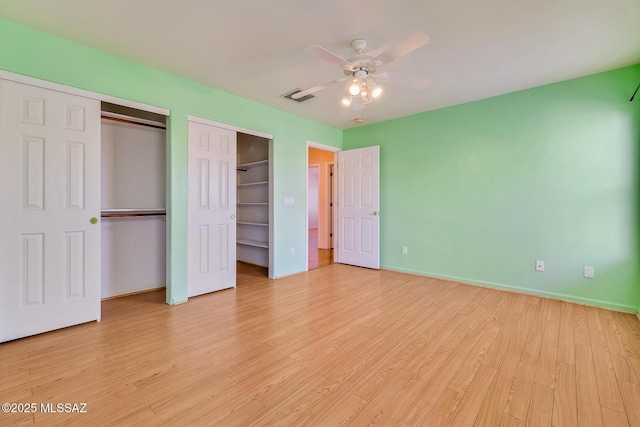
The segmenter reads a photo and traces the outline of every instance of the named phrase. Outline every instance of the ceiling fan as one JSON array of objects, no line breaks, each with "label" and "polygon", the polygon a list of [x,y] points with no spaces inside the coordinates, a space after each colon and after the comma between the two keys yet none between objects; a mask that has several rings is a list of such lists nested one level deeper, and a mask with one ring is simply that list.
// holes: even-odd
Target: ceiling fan
[{"label": "ceiling fan", "polygon": [[353,110],[360,110],[370,103],[382,93],[382,88],[377,82],[383,82],[401,85],[424,90],[429,84],[429,80],[398,73],[378,73],[379,68],[413,51],[429,42],[429,37],[424,33],[416,32],[374,57],[363,52],[367,46],[367,41],[363,39],[352,40],[351,47],[355,50],[356,55],[346,60],[322,47],[317,45],[307,46],[302,50],[322,60],[341,67],[346,77],[338,79],[292,94],[291,98],[298,99],[319,91],[327,87],[347,80],[351,81],[342,101],[345,106],[352,105]]}]

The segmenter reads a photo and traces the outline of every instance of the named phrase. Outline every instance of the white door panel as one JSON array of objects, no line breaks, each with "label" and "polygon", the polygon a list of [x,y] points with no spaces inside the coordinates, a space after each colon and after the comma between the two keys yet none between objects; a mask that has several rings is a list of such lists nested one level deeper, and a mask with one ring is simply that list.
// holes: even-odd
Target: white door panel
[{"label": "white door panel", "polygon": [[89,222],[91,217],[100,218],[100,105],[98,101],[0,79],[0,342],[44,332],[100,318],[100,225]]},{"label": "white door panel", "polygon": [[199,123],[189,122],[189,214],[188,257],[189,297],[236,286],[236,225],[235,221],[236,207],[236,169],[237,143],[236,132]]},{"label": "white door panel", "polygon": [[338,152],[338,249],[338,262],[371,268],[379,269],[379,146]]}]

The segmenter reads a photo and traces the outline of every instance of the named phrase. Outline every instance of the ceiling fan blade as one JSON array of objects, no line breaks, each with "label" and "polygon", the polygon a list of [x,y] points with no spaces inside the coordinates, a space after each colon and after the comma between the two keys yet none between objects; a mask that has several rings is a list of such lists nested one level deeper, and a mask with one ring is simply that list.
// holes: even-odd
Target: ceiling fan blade
[{"label": "ceiling fan blade", "polygon": [[379,61],[383,64],[387,64],[401,57],[426,44],[429,42],[429,37],[425,34],[420,32],[416,32],[388,49],[377,56],[373,61]]},{"label": "ceiling fan blade", "polygon": [[348,77],[334,80],[321,85],[318,85],[302,91],[296,93],[290,96],[293,99],[298,99],[308,95],[312,94],[321,90],[333,84],[340,83],[352,77],[350,76]]},{"label": "ceiling fan blade", "polygon": [[404,74],[396,73],[382,73],[380,74],[370,76],[377,80],[375,81],[399,85],[419,89],[426,89],[430,85],[431,81],[430,79],[425,79]]},{"label": "ceiling fan blade", "polygon": [[354,69],[353,68],[352,64],[335,54],[317,45],[312,45],[304,48],[303,50],[308,53],[318,58],[327,62],[338,66],[344,69],[350,70]]}]

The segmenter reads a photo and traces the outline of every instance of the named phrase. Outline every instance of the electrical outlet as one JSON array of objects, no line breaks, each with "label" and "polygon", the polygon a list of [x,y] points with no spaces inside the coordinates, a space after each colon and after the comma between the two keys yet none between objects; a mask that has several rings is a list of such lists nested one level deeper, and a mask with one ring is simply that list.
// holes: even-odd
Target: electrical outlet
[{"label": "electrical outlet", "polygon": [[537,260],[536,263],[535,267],[536,271],[543,272],[544,272],[545,268],[544,261]]},{"label": "electrical outlet", "polygon": [[587,278],[594,278],[594,267],[592,266],[584,266],[584,277]]},{"label": "electrical outlet", "polygon": [[291,256],[295,255],[295,249],[296,248],[292,247],[290,249],[290,254]]},{"label": "electrical outlet", "polygon": [[402,254],[404,255],[408,254],[408,250],[407,246],[402,246]]}]

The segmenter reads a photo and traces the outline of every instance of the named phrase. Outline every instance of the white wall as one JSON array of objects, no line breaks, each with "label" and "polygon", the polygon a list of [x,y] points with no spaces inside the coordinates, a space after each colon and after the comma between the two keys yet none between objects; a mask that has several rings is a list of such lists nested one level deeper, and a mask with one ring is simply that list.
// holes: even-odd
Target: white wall
[{"label": "white wall", "polygon": [[166,259],[166,240],[165,236],[166,224],[166,218],[160,216],[147,217],[104,218],[102,222],[102,258],[101,297],[104,298],[157,288],[164,287],[166,283],[165,271]]},{"label": "white wall", "polygon": [[104,119],[101,126],[102,135],[102,208],[152,208],[165,207],[165,196],[166,192],[165,177],[165,155],[166,149],[165,130]]}]

